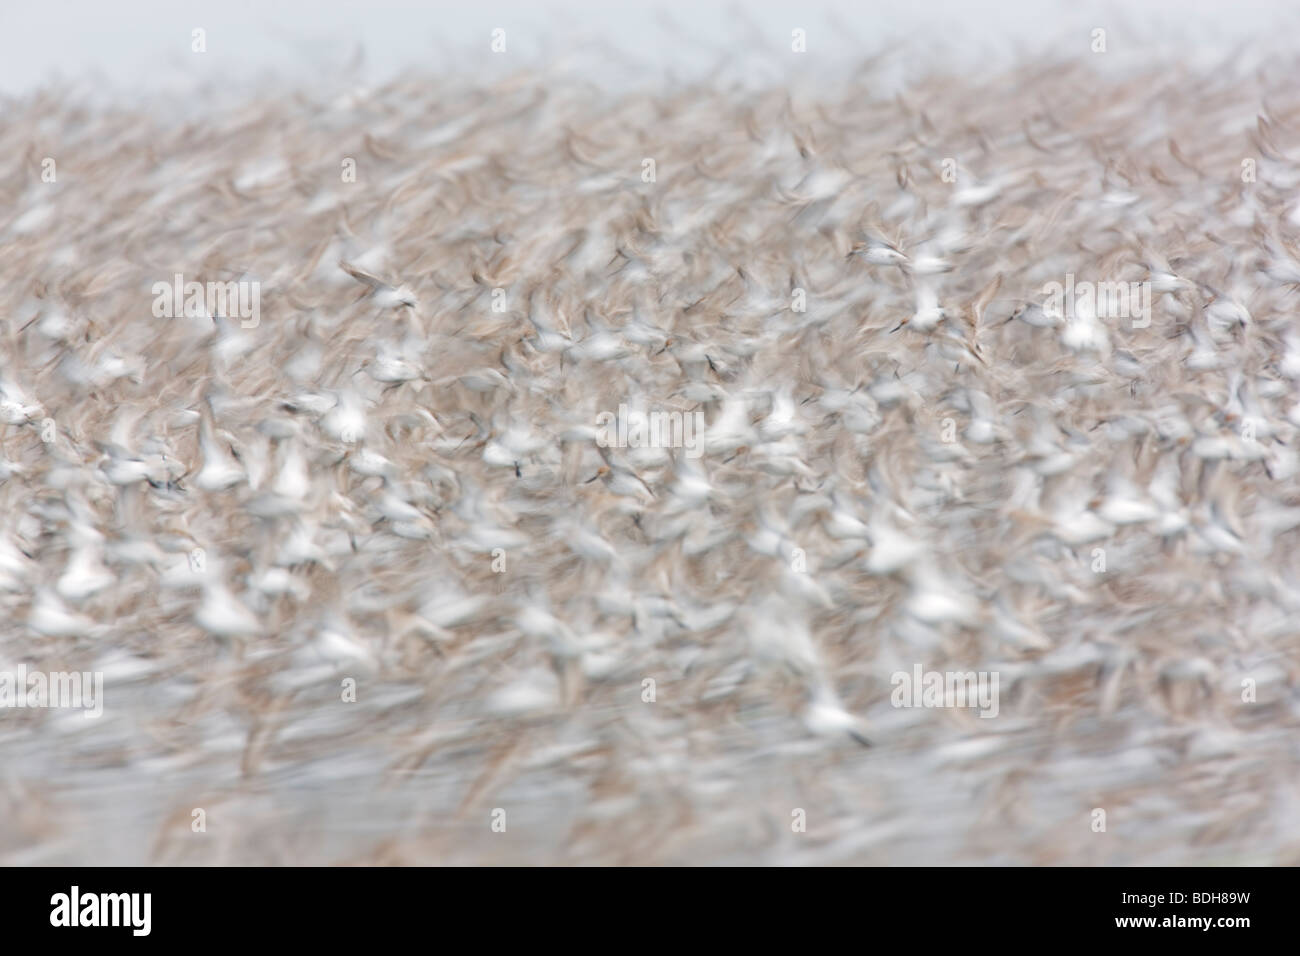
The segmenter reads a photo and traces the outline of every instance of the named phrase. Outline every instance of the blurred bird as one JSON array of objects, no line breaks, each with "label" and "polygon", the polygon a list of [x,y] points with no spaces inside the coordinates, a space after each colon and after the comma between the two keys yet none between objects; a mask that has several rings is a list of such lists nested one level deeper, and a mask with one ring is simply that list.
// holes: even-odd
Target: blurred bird
[{"label": "blurred bird", "polygon": [[816,683],[809,694],[809,700],[804,713],[804,723],[814,735],[831,739],[849,739],[865,747],[872,746],[866,722],[848,712],[832,689],[824,683]]},{"label": "blurred bird", "polygon": [[418,301],[413,292],[404,285],[394,286],[375,275],[347,262],[340,260],[338,264],[341,269],[369,289],[369,294],[376,305],[383,309],[418,306]]}]

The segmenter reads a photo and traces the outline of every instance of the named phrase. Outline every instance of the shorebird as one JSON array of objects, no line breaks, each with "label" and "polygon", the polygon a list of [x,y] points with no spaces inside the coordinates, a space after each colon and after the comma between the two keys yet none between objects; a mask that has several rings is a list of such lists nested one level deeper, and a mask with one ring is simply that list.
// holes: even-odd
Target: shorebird
[{"label": "shorebird", "polygon": [[118,577],[106,567],[103,561],[103,535],[92,526],[83,521],[75,520],[70,533],[75,543],[64,572],[56,583],[56,592],[66,600],[77,603],[115,584]]},{"label": "shorebird", "polygon": [[6,378],[0,372],[0,425],[22,425],[34,420],[43,414],[43,409],[40,403],[31,400],[23,389],[12,380]]},{"label": "shorebird", "polygon": [[208,576],[203,578],[203,596],[199,607],[195,613],[195,622],[212,636],[228,639],[233,638],[244,639],[257,635],[262,629],[261,623],[253,613],[221,583]]},{"label": "shorebird", "polygon": [[897,246],[880,236],[874,235],[867,239],[854,243],[846,258],[858,257],[871,265],[903,267],[908,261],[908,256],[901,251]]},{"label": "shorebird", "polygon": [[872,746],[866,722],[847,711],[831,687],[819,681],[809,692],[809,699],[803,715],[805,724],[810,731],[818,736],[834,739],[849,739],[865,747]]},{"label": "shorebird", "polygon": [[224,491],[246,478],[245,472],[225,446],[217,440],[210,401],[206,397],[201,402],[200,413],[199,448],[203,464],[195,479],[195,485],[206,491]]},{"label": "shorebird", "polygon": [[375,304],[384,309],[418,306],[418,300],[412,291],[405,285],[394,286],[375,275],[347,262],[340,260],[338,264],[341,269],[370,290],[367,294],[372,297]]},{"label": "shorebird", "polygon": [[47,589],[43,588],[36,592],[27,620],[28,627],[38,635],[49,637],[69,637],[78,638],[100,635],[105,629],[85,615],[69,611],[56,595]]},{"label": "shorebird", "polygon": [[930,343],[945,360],[959,364],[963,362],[977,362],[982,365],[988,365],[980,341],[984,311],[993,300],[1001,287],[1002,277],[1000,272],[971,300],[955,314],[939,306],[931,287],[924,283],[918,284],[918,312],[908,319],[904,319],[894,331],[905,326],[922,334],[934,334]]}]

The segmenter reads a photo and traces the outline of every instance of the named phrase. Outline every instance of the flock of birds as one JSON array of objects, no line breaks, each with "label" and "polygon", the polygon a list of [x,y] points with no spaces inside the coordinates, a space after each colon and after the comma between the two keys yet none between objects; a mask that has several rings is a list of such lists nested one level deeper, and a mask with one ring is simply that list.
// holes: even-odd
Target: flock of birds
[{"label": "flock of birds", "polygon": [[[8,863],[299,862],[1187,863],[1300,861],[1300,721],[1299,407],[1300,105],[1282,72],[1116,76],[1058,62],[962,82],[935,74],[894,97],[873,95],[870,72],[813,90],[705,90],[620,95],[528,76],[486,87],[420,77],[323,101],[284,92],[199,121],[76,107],[45,93],[6,104],[0,142],[0,511],[0,665],[105,673],[104,717],[29,710],[0,714],[0,860]],[[148,288],[180,271],[187,280],[260,282],[262,316],[255,328],[220,314],[154,318]],[[1000,674],[1000,713],[891,707],[891,675],[925,669]],[[622,404],[705,416],[704,450],[605,447],[595,425]],[[1044,310],[1041,288],[1066,277],[1151,283],[1149,328],[1081,309]]]}]

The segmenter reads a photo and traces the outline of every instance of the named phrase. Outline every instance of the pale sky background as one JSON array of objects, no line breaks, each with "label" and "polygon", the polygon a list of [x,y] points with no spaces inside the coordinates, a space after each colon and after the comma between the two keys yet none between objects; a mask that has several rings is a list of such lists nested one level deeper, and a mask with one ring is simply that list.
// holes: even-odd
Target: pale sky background
[{"label": "pale sky background", "polygon": [[[969,70],[989,69],[1021,56],[1087,53],[1091,28],[1107,28],[1108,59],[1118,65],[1160,57],[1196,61],[1240,55],[1252,59],[1295,47],[1300,6],[1283,0],[1140,0],[1119,4],[1070,0],[888,0],[772,2],[589,0],[480,0],[458,3],[410,0],[3,0],[0,4],[0,94],[23,94],[58,79],[86,93],[128,96],[187,92],[199,86],[235,92],[270,74],[329,87],[360,47],[366,54],[361,80],[377,83],[410,66],[471,77],[533,66],[560,69],[606,83],[659,81],[669,69],[678,76],[763,82],[792,67],[806,72],[843,66],[883,50],[896,50],[904,68],[921,69],[937,63]],[[808,31],[809,54],[792,63],[789,32],[796,26]],[[493,27],[507,30],[507,56],[486,56]],[[198,57],[190,52],[191,29],[206,29],[208,53]]]}]

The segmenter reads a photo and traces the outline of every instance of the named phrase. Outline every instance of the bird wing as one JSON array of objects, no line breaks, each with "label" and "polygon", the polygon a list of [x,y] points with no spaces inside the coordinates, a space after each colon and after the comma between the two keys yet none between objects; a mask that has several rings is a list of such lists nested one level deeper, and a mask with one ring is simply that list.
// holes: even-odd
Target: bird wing
[{"label": "bird wing", "polygon": [[969,314],[965,317],[972,330],[977,330],[982,320],[983,311],[993,300],[1000,289],[1003,277],[1002,273],[998,273],[993,280],[986,285],[971,303]]},{"label": "bird wing", "polygon": [[390,284],[371,273],[365,271],[341,259],[338,266],[355,279],[373,289],[386,289],[391,288]]}]

